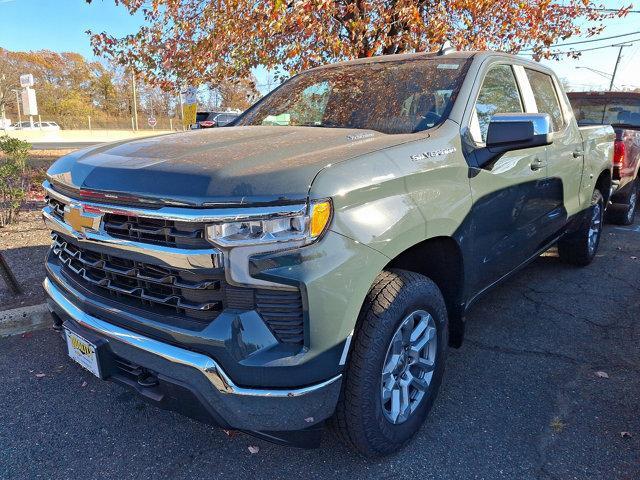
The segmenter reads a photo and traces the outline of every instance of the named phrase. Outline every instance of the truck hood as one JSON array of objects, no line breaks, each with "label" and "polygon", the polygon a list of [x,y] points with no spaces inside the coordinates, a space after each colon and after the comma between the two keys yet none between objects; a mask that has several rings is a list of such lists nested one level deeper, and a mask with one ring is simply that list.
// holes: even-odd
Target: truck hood
[{"label": "truck hood", "polygon": [[53,164],[47,173],[49,179],[54,185],[65,189],[94,191],[184,205],[201,206],[226,203],[245,204],[298,202],[306,197],[315,175],[325,166],[415,139],[415,135],[389,135],[369,130],[304,127],[262,126],[248,126],[200,130],[108,144],[78,151],[63,157]]}]

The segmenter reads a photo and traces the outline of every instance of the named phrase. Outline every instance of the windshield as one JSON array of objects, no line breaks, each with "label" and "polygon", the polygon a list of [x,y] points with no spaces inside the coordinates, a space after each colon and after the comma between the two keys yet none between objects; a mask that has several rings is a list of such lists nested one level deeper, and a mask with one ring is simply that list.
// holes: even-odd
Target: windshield
[{"label": "windshield", "polygon": [[300,126],[369,129],[391,134],[415,132],[431,128],[445,120],[453,104],[471,59],[434,57],[427,59],[394,61],[360,64],[348,64],[305,72],[289,80],[262,101],[253,106],[235,125],[246,125]]},{"label": "windshield", "polygon": [[570,99],[577,121],[581,125],[619,124],[640,127],[640,98],[618,97],[606,95],[608,96],[572,96]]}]

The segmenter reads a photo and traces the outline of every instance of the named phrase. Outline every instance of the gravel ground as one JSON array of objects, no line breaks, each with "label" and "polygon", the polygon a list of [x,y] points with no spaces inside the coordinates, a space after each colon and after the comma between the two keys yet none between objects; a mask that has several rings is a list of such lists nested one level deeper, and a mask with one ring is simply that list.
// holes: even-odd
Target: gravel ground
[{"label": "gravel ground", "polygon": [[[37,149],[31,150],[28,165],[37,172],[35,179],[36,183],[30,193],[30,200],[20,214],[18,223],[0,229],[0,249],[17,279],[24,291],[23,295],[16,296],[8,288],[0,278],[0,310],[4,310],[38,304],[44,302],[44,292],[40,284],[44,274],[44,260],[48,246],[51,242],[49,232],[44,226],[40,212],[44,204],[43,198],[44,192],[40,187],[40,183],[47,168],[60,156],[73,152],[76,149],[68,147],[62,150],[51,150]],[[4,156],[0,151],[0,162]]]},{"label": "gravel ground", "polygon": [[[10,479],[57,478],[168,478],[172,479],[219,478],[337,478],[510,479],[640,479],[640,259],[640,227],[621,229],[608,226],[597,258],[592,265],[582,270],[564,265],[551,253],[538,260],[483,299],[469,316],[468,337],[461,349],[451,351],[441,393],[428,420],[413,442],[397,455],[369,461],[349,452],[327,433],[320,449],[307,451],[271,445],[241,434],[228,436],[222,431],[148,405],[122,386],[99,381],[67,359],[62,340],[52,331],[0,340],[0,447],[0,477]],[[248,446],[260,448],[253,455]]]},{"label": "gravel ground", "polygon": [[50,232],[46,229],[41,217],[40,211],[44,202],[30,202],[20,214],[19,223],[0,228],[0,249],[8,264],[24,291],[24,295],[16,295],[12,293],[0,278],[0,310],[3,310],[37,304],[44,302],[44,292],[41,286],[41,282],[44,277],[44,261],[46,253],[51,242]]}]

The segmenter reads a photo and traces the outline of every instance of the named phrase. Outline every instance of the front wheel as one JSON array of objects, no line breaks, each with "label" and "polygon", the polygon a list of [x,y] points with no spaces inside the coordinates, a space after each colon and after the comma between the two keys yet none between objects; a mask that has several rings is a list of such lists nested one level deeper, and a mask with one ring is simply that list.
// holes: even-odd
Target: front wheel
[{"label": "front wheel", "polygon": [[379,456],[395,452],[414,436],[424,421],[437,394],[443,375],[448,342],[447,312],[442,295],[436,284],[423,275],[401,270],[391,270],[381,272],[371,289],[361,311],[350,357],[344,375],[343,389],[331,426],[341,440],[354,449],[367,456]]},{"label": "front wheel", "polygon": [[558,241],[558,252],[561,259],[566,262],[578,266],[585,266],[591,263],[595,257],[600,241],[603,227],[604,207],[604,200],[600,191],[596,189],[593,194],[591,204],[586,216],[578,229],[574,232],[567,234]]}]

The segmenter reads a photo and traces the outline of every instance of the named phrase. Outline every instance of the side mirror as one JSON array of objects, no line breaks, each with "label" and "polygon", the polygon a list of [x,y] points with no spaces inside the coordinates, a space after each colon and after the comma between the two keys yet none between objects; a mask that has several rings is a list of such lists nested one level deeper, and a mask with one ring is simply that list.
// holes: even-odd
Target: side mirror
[{"label": "side mirror", "polygon": [[486,168],[491,165],[505,153],[510,151],[549,145],[553,143],[553,136],[550,116],[545,113],[507,113],[494,115],[489,124],[487,135],[486,146],[477,150],[476,155],[479,168]]}]

